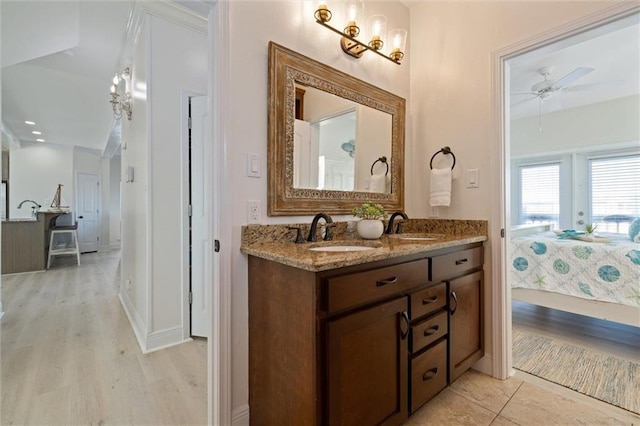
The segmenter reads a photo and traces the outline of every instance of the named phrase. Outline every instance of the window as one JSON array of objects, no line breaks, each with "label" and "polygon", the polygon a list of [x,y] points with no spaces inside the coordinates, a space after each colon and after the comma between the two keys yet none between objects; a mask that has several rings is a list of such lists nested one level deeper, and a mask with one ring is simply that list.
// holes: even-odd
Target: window
[{"label": "window", "polygon": [[520,224],[537,223],[554,223],[556,228],[559,227],[560,207],[560,163],[554,163],[552,164],[542,164],[536,165],[520,166]]},{"label": "window", "polygon": [[636,217],[640,217],[640,154],[615,157],[590,159],[589,164],[590,202],[591,222],[598,226],[598,230],[604,232],[627,233],[631,221]]}]

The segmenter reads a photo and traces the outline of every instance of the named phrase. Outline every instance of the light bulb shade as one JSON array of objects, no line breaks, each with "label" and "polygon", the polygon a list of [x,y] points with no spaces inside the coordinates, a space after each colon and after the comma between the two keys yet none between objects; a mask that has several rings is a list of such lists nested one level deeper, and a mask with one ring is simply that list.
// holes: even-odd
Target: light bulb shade
[{"label": "light bulb shade", "polygon": [[399,62],[401,61],[403,57],[405,52],[407,35],[407,31],[403,29],[394,29],[389,32],[388,39],[390,43],[391,52],[389,55],[394,61]]},{"label": "light bulb shade", "polygon": [[113,79],[113,81],[112,79],[114,85],[118,85],[120,80],[118,74],[116,73]]},{"label": "light bulb shade", "polygon": [[376,50],[380,50],[383,46],[386,38],[386,32],[387,20],[384,15],[371,15],[367,20],[367,33],[369,40],[369,45],[372,49]]},{"label": "light bulb shade", "polygon": [[327,22],[331,20],[332,14],[330,10],[328,8],[325,0],[322,0],[318,2],[318,4],[316,10],[314,14],[315,19],[320,22]]},{"label": "light bulb shade", "polygon": [[347,23],[347,27],[355,26],[356,28],[358,22],[361,18],[363,13],[364,5],[363,0],[345,0],[344,3],[345,14]]}]

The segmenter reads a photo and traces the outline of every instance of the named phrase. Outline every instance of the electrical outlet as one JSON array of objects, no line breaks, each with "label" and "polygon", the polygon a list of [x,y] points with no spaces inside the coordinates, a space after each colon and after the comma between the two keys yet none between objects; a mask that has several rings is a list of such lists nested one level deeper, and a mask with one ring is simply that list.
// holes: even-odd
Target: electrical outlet
[{"label": "electrical outlet", "polygon": [[261,220],[261,210],[260,201],[256,200],[247,201],[247,222],[250,224],[259,224]]},{"label": "electrical outlet", "polygon": [[439,217],[439,212],[437,207],[432,206],[431,208],[431,212],[430,217]]}]

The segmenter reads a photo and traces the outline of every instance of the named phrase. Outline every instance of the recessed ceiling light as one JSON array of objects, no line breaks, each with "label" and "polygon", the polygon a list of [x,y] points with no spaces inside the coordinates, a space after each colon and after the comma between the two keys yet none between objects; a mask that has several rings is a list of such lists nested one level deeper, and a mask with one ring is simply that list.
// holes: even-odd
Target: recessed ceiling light
[{"label": "recessed ceiling light", "polygon": [[25,124],[31,125],[35,125],[35,122],[31,121],[25,121]]},{"label": "recessed ceiling light", "polygon": [[45,139],[39,138],[35,140],[38,142],[45,142]]},{"label": "recessed ceiling light", "polygon": [[39,131],[32,131],[32,134],[36,135],[40,135],[43,133]]}]

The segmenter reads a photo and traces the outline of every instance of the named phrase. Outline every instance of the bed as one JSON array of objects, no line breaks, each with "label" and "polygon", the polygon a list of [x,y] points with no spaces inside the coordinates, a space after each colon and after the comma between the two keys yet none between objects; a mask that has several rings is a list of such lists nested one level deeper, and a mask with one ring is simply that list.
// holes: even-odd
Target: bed
[{"label": "bed", "polygon": [[561,310],[640,327],[640,244],[632,242],[626,235],[614,234],[602,234],[598,242],[591,242],[570,238],[561,238],[546,226],[512,228],[511,235],[511,245],[510,274],[513,299]]}]

